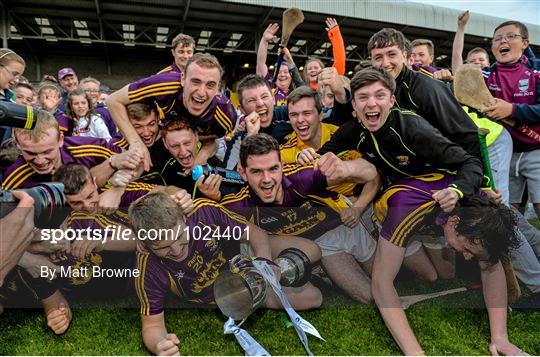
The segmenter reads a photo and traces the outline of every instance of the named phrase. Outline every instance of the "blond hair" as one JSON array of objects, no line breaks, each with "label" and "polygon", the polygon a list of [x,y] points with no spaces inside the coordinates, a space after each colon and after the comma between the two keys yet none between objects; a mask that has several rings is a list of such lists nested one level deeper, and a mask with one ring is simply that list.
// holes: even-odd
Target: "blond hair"
[{"label": "blond hair", "polygon": [[0,65],[8,65],[13,62],[17,62],[23,65],[24,66],[26,66],[24,59],[14,52],[14,51],[7,48],[1,48],[0,51]]},{"label": "blond hair", "polygon": [[37,110],[33,112],[37,117],[36,125],[34,129],[30,129],[14,128],[14,136],[17,141],[23,138],[26,139],[30,139],[32,142],[37,143],[47,135],[50,128],[54,128],[57,134],[57,138],[60,139],[60,132],[58,123],[55,117],[51,114],[43,110]]}]

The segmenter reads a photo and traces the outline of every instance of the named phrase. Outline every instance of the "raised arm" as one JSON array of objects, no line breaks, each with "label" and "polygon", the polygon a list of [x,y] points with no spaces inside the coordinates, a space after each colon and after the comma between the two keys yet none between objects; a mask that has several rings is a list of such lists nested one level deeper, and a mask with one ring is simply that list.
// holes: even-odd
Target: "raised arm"
[{"label": "raised arm", "polygon": [[326,18],[326,30],[328,34],[329,39],[332,45],[333,54],[334,62],[332,67],[336,68],[338,74],[343,75],[345,74],[345,69],[346,55],[344,41],[342,36],[340,30],[339,26],[335,18]]},{"label": "raised arm", "polygon": [[268,68],[266,64],[267,57],[268,51],[268,46],[269,42],[273,40],[277,36],[275,36],[279,28],[278,24],[274,23],[270,24],[264,32],[258,47],[257,55],[257,59],[256,74],[265,77],[268,73]]},{"label": "raised arm", "polygon": [[463,60],[462,56],[464,45],[464,38],[465,28],[467,23],[469,19],[469,10],[461,13],[458,17],[458,26],[455,35],[453,43],[452,52],[452,73],[455,74],[459,66],[463,64]]},{"label": "raised arm", "polygon": [[113,120],[124,136],[130,145],[130,148],[138,148],[143,155],[144,167],[145,171],[150,170],[151,162],[150,155],[148,150],[135,130],[128,117],[126,106],[131,103],[131,102],[128,96],[128,84],[122,88],[109,96],[106,101],[106,104]]}]

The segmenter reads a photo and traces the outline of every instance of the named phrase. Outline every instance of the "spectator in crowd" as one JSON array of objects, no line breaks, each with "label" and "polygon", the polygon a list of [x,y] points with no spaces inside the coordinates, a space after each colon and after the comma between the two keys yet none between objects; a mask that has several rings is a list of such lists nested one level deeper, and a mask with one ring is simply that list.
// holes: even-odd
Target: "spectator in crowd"
[{"label": "spectator in crowd", "polygon": [[[332,67],[336,68],[338,74],[343,75],[345,74],[345,65],[346,55],[344,42],[337,22],[335,18],[326,18],[326,30],[328,34],[328,37],[332,45],[333,56],[334,60]],[[318,88],[318,76],[325,66],[321,60],[316,58],[308,58],[304,66],[304,77],[305,83],[309,85],[312,89],[317,90]]]},{"label": "spectator in crowd", "polygon": [[413,61],[413,64],[419,67],[421,66],[428,67],[433,67],[434,59],[435,59],[434,52],[435,52],[434,45],[432,41],[427,39],[414,39],[411,44],[412,49],[411,53]]},{"label": "spectator in crowd", "polygon": [[[15,93],[9,88],[16,85],[23,74],[26,66],[24,59],[8,48],[0,48],[0,101],[4,101],[15,102]],[[5,141],[11,137],[12,129],[9,127],[0,126],[0,143]]]},{"label": "spectator in crowd", "polygon": [[[280,68],[274,69],[279,72],[274,83],[273,79],[273,75],[268,69],[266,63],[269,43],[276,38],[276,34],[279,29],[278,25],[274,23],[268,26],[264,33],[259,45],[257,53],[257,61],[256,74],[264,78],[268,81],[272,89],[272,93],[275,99],[276,106],[286,105],[286,99],[293,86],[293,77],[298,78],[294,81],[296,85],[304,85],[297,68],[289,51],[287,48],[280,48],[280,51],[284,51],[284,61],[280,64]],[[293,75],[290,73],[294,71]]]},{"label": "spectator in crowd", "polygon": [[168,72],[172,72],[179,73],[181,78],[184,76],[186,65],[193,55],[195,50],[195,42],[192,36],[181,33],[174,37],[171,43],[171,52],[174,59],[173,63],[159,71],[158,74]]},{"label": "spectator in crowd", "polygon": [[100,138],[104,139],[108,141],[112,138],[106,125],[105,122],[101,116],[96,114],[92,101],[89,94],[81,88],[77,88],[69,93],[67,101],[67,115],[71,118],[73,125],[73,135],[78,136],[82,136]]},{"label": "spectator in crowd", "polygon": [[54,116],[58,123],[60,131],[65,135],[71,135],[73,130],[73,126],[68,116],[59,108],[62,101],[61,94],[61,89],[53,81],[42,81],[38,87],[38,103],[42,109],[50,113]]},{"label": "spectator in crowd", "polygon": [[16,97],[16,103],[28,106],[32,106],[34,103],[34,96],[35,92],[34,88],[31,84],[27,83],[18,83],[15,87],[14,85],[14,90]]},{"label": "spectator in crowd", "polygon": [[[455,73],[460,65],[463,64],[463,57],[462,59],[464,44],[464,39],[465,29],[470,17],[469,11],[468,10],[461,13],[458,17],[458,24],[453,43],[452,56],[452,72]],[[489,55],[485,49],[479,47],[475,47],[468,52],[466,58],[467,63],[479,64],[482,68],[490,66]]]},{"label": "spectator in crowd", "polygon": [[100,96],[101,92],[100,90],[101,84],[98,80],[92,77],[86,77],[80,81],[80,86],[90,98],[96,114],[99,114],[103,119],[110,133],[111,137],[120,137],[121,135],[117,131],[116,125],[114,123],[107,108],[106,107],[104,101],[100,100]]},{"label": "spectator in crowd", "polygon": [[496,99],[495,103],[487,107],[483,111],[488,117],[503,124],[512,137],[513,145],[513,152],[510,167],[510,202],[515,206],[519,206],[526,186],[538,218],[540,215],[540,182],[535,178],[540,176],[540,99],[540,61],[536,59],[530,59],[523,55],[529,44],[529,35],[527,27],[523,23],[516,21],[508,21],[498,25],[494,32],[491,49],[496,61],[492,66],[483,70],[488,88]]},{"label": "spectator in crowd", "polygon": [[59,108],[64,112],[66,112],[67,98],[69,93],[77,88],[79,84],[79,82],[76,72],[71,68],[67,67],[59,70],[57,74],[58,81],[62,89],[62,101]]},{"label": "spectator in crowd", "polygon": [[223,161],[225,167],[229,169],[235,169],[239,161],[239,152],[241,141],[247,136],[254,135],[258,133],[265,133],[275,138],[280,144],[284,142],[286,137],[293,131],[288,118],[287,106],[275,106],[275,98],[272,94],[271,89],[267,81],[262,76],[251,74],[243,78],[239,83],[237,89],[239,101],[239,108],[242,115],[239,120],[239,124],[232,139],[226,142],[227,146]]}]

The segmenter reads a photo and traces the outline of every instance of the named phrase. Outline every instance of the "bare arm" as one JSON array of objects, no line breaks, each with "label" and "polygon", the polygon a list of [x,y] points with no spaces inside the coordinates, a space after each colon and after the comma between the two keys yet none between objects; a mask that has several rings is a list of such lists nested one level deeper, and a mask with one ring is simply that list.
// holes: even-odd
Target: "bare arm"
[{"label": "bare arm", "polygon": [[354,202],[353,207],[360,208],[362,213],[366,209],[368,205],[372,202],[380,188],[382,183],[381,177],[378,171],[374,179],[367,182],[364,186],[357,200]]},{"label": "bare arm", "polygon": [[377,175],[377,172],[375,166],[364,159],[360,158],[354,160],[344,161],[340,159],[333,153],[329,152],[320,157],[320,159],[314,164],[314,168],[320,170],[327,178],[328,185],[331,186],[346,182],[366,183],[375,179]]},{"label": "bare arm", "polygon": [[178,345],[179,341],[176,335],[167,333],[165,322],[164,313],[159,313],[161,314],[146,316],[141,314],[142,335],[144,343],[148,350],[152,353],[158,355],[179,355]]},{"label": "bare arm", "polygon": [[32,233],[34,226],[34,201],[27,193],[20,191],[13,191],[13,196],[20,201],[18,206],[11,212],[0,220],[0,286],[2,286],[4,279],[8,273],[17,263],[30,243],[33,237]]},{"label": "bare arm", "polygon": [[462,57],[464,45],[464,38],[465,28],[467,23],[469,19],[469,12],[468,10],[458,15],[458,27],[454,38],[452,50],[452,73],[456,73],[458,67],[463,64],[463,59]]},{"label": "bare arm", "polygon": [[257,55],[257,59],[256,74],[265,77],[268,73],[268,69],[266,65],[267,56],[268,50],[268,44],[275,36],[279,28],[278,24],[274,23],[270,24],[264,32],[258,47]]},{"label": "bare arm", "polygon": [[404,256],[404,249],[394,245],[381,237],[379,240],[374,262],[372,280],[372,291],[374,299],[383,318],[389,330],[402,351],[407,355],[417,355],[424,354],[409,324],[405,313],[401,306],[399,297],[393,282],[401,266]]},{"label": "bare arm", "polygon": [[126,106],[131,103],[131,102],[128,96],[128,85],[127,85],[110,95],[107,99],[106,103],[112,118],[118,128],[119,128],[130,145],[130,148],[135,148],[139,149],[143,156],[145,172],[150,169],[151,163],[150,155],[148,150],[135,130],[128,117]]},{"label": "bare arm", "polygon": [[507,291],[505,274],[501,263],[499,262],[493,266],[489,266],[485,263],[479,262],[481,270],[481,277],[485,302],[488,311],[491,336],[490,352],[493,354],[500,353],[507,355],[522,355],[523,353],[519,348],[509,342],[507,331]]}]

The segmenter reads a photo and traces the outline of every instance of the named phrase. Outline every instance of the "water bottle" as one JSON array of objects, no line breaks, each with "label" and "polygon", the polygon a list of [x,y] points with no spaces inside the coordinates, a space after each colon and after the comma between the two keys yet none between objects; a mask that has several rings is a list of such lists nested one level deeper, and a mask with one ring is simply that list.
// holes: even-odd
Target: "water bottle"
[{"label": "water bottle", "polygon": [[206,164],[204,165],[199,165],[195,166],[192,170],[192,177],[196,182],[203,174],[206,178],[211,174],[215,174],[219,175],[223,177],[223,182],[231,184],[244,185],[245,183],[241,175],[237,171],[225,169],[225,168],[211,166],[211,165]]}]

